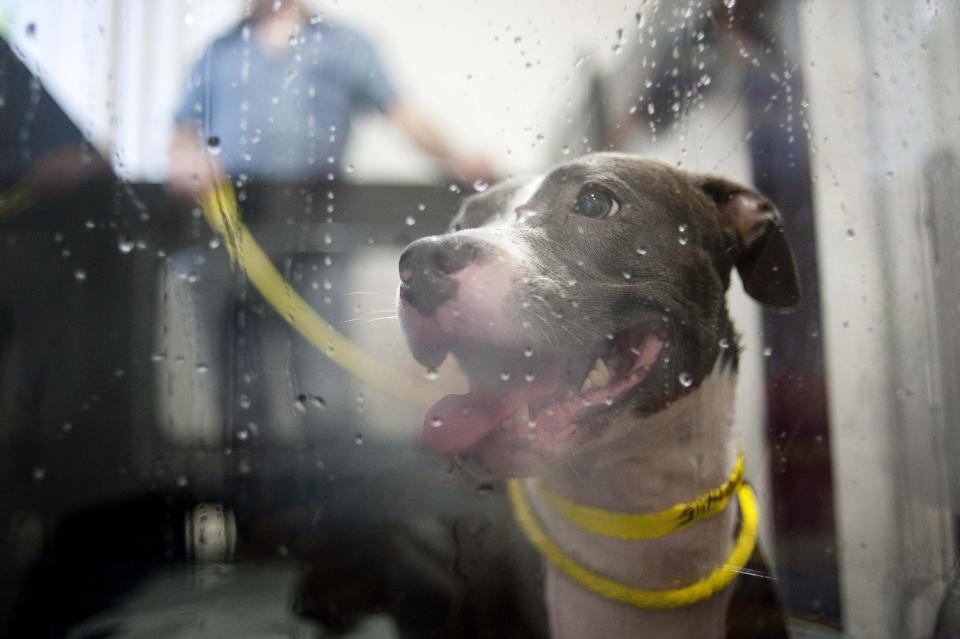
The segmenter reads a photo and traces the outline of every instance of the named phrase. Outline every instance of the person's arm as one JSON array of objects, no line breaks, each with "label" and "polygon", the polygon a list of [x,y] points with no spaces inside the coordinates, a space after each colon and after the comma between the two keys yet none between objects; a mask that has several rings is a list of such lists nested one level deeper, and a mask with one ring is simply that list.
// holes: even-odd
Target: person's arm
[{"label": "person's arm", "polygon": [[207,115],[208,95],[214,90],[209,83],[216,67],[213,55],[217,45],[213,43],[207,47],[191,69],[187,78],[186,89],[174,113],[174,121],[168,153],[169,164],[166,184],[168,191],[177,196],[192,200],[205,191],[225,174],[217,157],[209,152],[203,138],[203,121]]},{"label": "person's arm", "polygon": [[417,146],[444,163],[457,179],[467,183],[472,183],[478,180],[489,182],[495,180],[495,174],[488,160],[483,156],[475,154],[463,154],[454,149],[445,138],[423,114],[404,102],[397,100],[385,108],[385,114],[406,133]]},{"label": "person's arm", "polygon": [[362,37],[357,36],[352,41],[348,55],[354,75],[354,108],[375,107],[406,133],[417,146],[444,164],[445,168],[458,180],[470,184],[482,180],[489,183],[498,177],[487,159],[480,154],[460,152],[424,113],[399,96],[383,67],[373,46]]}]

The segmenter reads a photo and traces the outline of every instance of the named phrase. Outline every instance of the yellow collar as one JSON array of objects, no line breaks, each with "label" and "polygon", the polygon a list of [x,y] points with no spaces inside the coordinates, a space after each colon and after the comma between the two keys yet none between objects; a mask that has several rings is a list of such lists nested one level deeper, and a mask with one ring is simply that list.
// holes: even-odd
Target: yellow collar
[{"label": "yellow collar", "polygon": [[[757,507],[753,490],[742,482],[742,454],[730,479],[718,488],[692,502],[646,516],[657,517],[673,511],[676,507],[693,508],[694,513],[707,512],[696,508],[697,504],[715,503],[717,499],[710,500],[709,495],[722,491],[730,484],[729,493],[737,492],[741,516],[740,529],[733,549],[725,562],[703,579],[683,587],[657,590],[637,588],[596,573],[564,552],[540,525],[529,504],[521,480],[508,480],[508,494],[515,517],[524,534],[546,560],[580,586],[605,598],[641,608],[652,609],[678,608],[694,604],[709,598],[726,588],[747,563],[755,547],[758,527]],[[671,530],[678,530],[695,521],[720,512],[729,500],[731,494],[727,494],[721,507],[711,507],[708,514],[695,515],[692,521],[684,520]],[[606,513],[613,516],[633,517],[616,513]]]},{"label": "yellow collar", "polygon": [[627,540],[651,539],[663,536],[683,529],[698,521],[711,517],[723,511],[736,490],[743,483],[744,460],[741,450],[729,478],[721,485],[689,502],[676,504],[659,512],[639,514],[614,512],[579,504],[567,499],[552,491],[541,481],[538,487],[548,503],[567,520],[582,529],[595,534]]}]

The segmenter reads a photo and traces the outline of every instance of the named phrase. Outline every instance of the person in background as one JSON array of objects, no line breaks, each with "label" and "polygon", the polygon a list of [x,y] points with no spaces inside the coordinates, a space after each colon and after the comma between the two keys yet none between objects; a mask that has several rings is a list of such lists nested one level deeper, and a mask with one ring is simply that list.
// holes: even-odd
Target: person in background
[{"label": "person in background", "polygon": [[289,180],[333,179],[342,173],[344,152],[349,139],[351,114],[375,108],[399,126],[416,145],[437,159],[451,176],[462,182],[492,181],[495,173],[484,156],[458,151],[424,114],[397,94],[371,43],[355,31],[312,14],[299,0],[253,0],[250,16],[208,46],[190,74],[187,92],[175,114],[175,125],[170,152],[169,188],[179,195],[194,196],[223,174],[260,179]]}]

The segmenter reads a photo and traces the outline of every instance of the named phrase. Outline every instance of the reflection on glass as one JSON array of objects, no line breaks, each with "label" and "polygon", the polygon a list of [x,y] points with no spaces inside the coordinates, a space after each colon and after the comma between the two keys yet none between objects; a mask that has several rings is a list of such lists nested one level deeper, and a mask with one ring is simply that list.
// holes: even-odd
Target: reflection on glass
[{"label": "reflection on glass", "polygon": [[779,0],[649,0],[628,6],[501,4],[258,1],[71,3],[0,0],[0,623],[5,637],[230,636],[464,637],[639,636],[951,637],[957,634],[958,387],[960,238],[953,219],[958,177],[957,8],[946,2],[792,3]]}]

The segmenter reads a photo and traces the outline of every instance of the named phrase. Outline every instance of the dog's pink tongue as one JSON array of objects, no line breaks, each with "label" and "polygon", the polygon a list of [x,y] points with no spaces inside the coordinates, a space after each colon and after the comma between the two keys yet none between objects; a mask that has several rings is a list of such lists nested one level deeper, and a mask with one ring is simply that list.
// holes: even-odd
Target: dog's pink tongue
[{"label": "dog's pink tongue", "polygon": [[478,442],[517,408],[520,400],[512,401],[507,397],[499,397],[475,393],[463,395],[447,395],[431,407],[425,418],[423,428],[423,440],[428,447],[443,453],[456,453],[469,448]]}]

